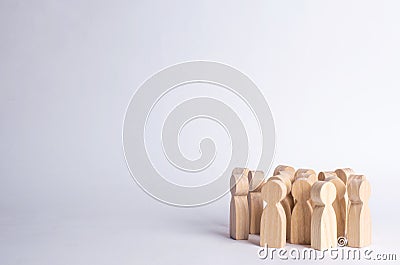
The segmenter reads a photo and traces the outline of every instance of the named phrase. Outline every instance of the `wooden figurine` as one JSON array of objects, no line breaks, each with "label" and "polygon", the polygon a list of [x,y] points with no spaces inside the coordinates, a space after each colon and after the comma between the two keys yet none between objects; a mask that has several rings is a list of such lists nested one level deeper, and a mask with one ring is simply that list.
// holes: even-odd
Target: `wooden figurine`
[{"label": "wooden figurine", "polygon": [[316,175],[316,172],[312,169],[298,169],[295,173],[295,179],[297,178],[304,177],[306,175],[312,175],[312,174]]},{"label": "wooden figurine", "polygon": [[276,176],[276,175],[280,175],[280,173],[285,172],[290,178],[291,182],[295,181],[294,180],[295,169],[293,167],[284,165],[280,165],[275,168],[274,173],[273,175]]},{"label": "wooden figurine", "polygon": [[354,170],[350,168],[343,168],[341,169],[336,169],[335,172],[338,177],[342,180],[345,185],[346,188],[344,197],[346,206],[345,217],[345,234],[347,234],[347,226],[348,220],[347,222],[348,217],[349,203],[347,189],[347,185],[348,181],[350,178],[350,176],[355,174]]},{"label": "wooden figurine", "polygon": [[231,238],[238,240],[248,239],[249,231],[249,212],[247,196],[249,191],[248,169],[242,168],[235,168],[232,173],[231,180],[230,178],[231,194],[232,196],[230,204],[230,234]]},{"label": "wooden figurine", "polygon": [[334,184],[330,182],[320,181],[314,183],[311,189],[311,198],[315,206],[313,210],[311,222],[311,247],[318,250],[323,250],[338,246],[337,245],[337,229],[336,218],[334,209],[332,205],[336,197],[336,190]]},{"label": "wooden figurine", "polygon": [[347,185],[352,179],[365,180],[366,180],[366,179],[365,175],[357,174],[352,174],[348,179]]},{"label": "wooden figurine", "polygon": [[337,175],[335,171],[322,171],[324,172],[319,172],[318,176],[318,180],[320,181],[324,181],[326,178],[334,176],[335,177],[337,177]]},{"label": "wooden figurine", "polygon": [[248,176],[249,184],[249,188],[250,192],[248,194],[249,216],[249,234],[260,234],[260,227],[261,217],[263,209],[263,201],[261,195],[261,188],[264,182],[264,171],[249,171]]},{"label": "wooden figurine", "polygon": [[345,185],[347,185],[347,182],[350,176],[354,174],[355,174],[353,169],[349,168],[342,168],[344,169],[339,169],[335,170],[336,175],[342,180]]},{"label": "wooden figurine", "polygon": [[[366,180],[366,179],[365,175],[359,174],[354,174],[356,173],[352,174],[348,177],[346,186],[347,190],[346,188],[347,200],[347,219],[348,217],[349,210],[350,204],[350,202],[348,198],[348,184],[352,179],[365,180]],[[347,227],[348,221],[346,218],[346,235],[347,233]]]},{"label": "wooden figurine", "polygon": [[287,193],[285,184],[281,181],[275,180],[265,182],[267,183],[263,186],[261,191],[263,200],[265,200],[267,204],[263,211],[261,220],[260,235],[260,246],[264,247],[266,246],[273,248],[281,248],[285,246],[286,240],[286,219],[285,212],[280,202],[284,199]]},{"label": "wooden figurine", "polygon": [[371,244],[371,221],[370,210],[368,204],[369,196],[370,198],[371,188],[369,183],[367,179],[358,178],[354,177],[349,179],[348,186],[348,192],[350,204],[349,208],[347,238],[349,247],[363,247],[367,246]]},{"label": "wooden figurine", "polygon": [[313,210],[310,203],[310,195],[312,184],[310,180],[305,178],[297,178],[293,184],[292,188],[292,192],[293,198],[297,201],[293,209],[291,220],[291,230],[290,241],[292,244],[296,244],[307,245],[311,244],[311,218]]},{"label": "wooden figurine", "polygon": [[291,232],[290,233],[291,225],[291,215],[294,205],[293,197],[292,196],[291,191],[292,185],[290,177],[284,172],[281,172],[280,175],[277,175],[269,178],[268,181],[275,180],[276,180],[280,181],[284,183],[286,187],[286,194],[285,198],[281,201],[281,204],[284,209],[286,218],[286,237],[287,241],[289,241]]},{"label": "wooden figurine", "polygon": [[336,189],[336,197],[333,203],[333,207],[335,212],[337,225],[337,238],[341,237],[345,237],[346,225],[346,216],[347,208],[345,199],[346,187],[346,186],[340,178],[335,176],[333,176],[326,178],[325,181],[328,181],[334,184]]},{"label": "wooden figurine", "polygon": [[[299,178],[305,178],[310,182],[311,186],[317,181],[318,181],[317,175],[316,175],[314,170],[310,169],[300,169],[295,173],[297,173],[295,177],[296,181]],[[313,203],[310,198],[310,202],[312,209],[313,207]],[[294,199],[295,204],[296,203],[296,199]]]},{"label": "wooden figurine", "polygon": [[299,171],[295,177],[295,180],[299,178],[307,178],[311,183],[312,184],[316,182],[317,180],[318,182],[318,178],[317,176],[313,170],[307,170],[309,171],[300,172]]}]

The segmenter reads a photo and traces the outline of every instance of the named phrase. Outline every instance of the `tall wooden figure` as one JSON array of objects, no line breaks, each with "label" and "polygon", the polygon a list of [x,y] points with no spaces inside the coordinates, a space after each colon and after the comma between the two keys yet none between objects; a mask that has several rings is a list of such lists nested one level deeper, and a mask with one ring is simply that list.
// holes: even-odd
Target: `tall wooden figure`
[{"label": "tall wooden figure", "polygon": [[310,194],[312,185],[311,181],[305,178],[297,178],[293,184],[292,190],[292,194],[295,200],[297,201],[293,209],[292,216],[291,229],[290,243],[295,244],[307,245],[311,244],[311,218],[313,209],[312,209],[310,201]]},{"label": "tall wooden figure", "polygon": [[343,182],[346,188],[344,197],[346,206],[345,217],[345,236],[347,233],[348,216],[349,204],[347,189],[347,184],[350,178],[350,176],[355,174],[354,170],[350,168],[344,168],[340,169],[334,170],[337,175]]},{"label": "tall wooden figure", "polygon": [[230,234],[231,238],[238,240],[243,240],[248,239],[249,231],[249,212],[247,196],[249,191],[248,170],[244,169],[240,170],[236,168],[233,172],[230,180],[231,192],[232,196],[230,204]]},{"label": "tall wooden figure", "polygon": [[334,185],[330,182],[318,181],[314,183],[311,189],[311,198],[314,204],[311,222],[311,247],[318,250],[323,250],[338,246],[337,245],[337,229],[336,218],[334,209],[332,205],[336,197],[336,190]]},{"label": "tall wooden figure", "polygon": [[249,234],[260,234],[260,227],[261,217],[263,209],[263,200],[261,196],[261,188],[264,182],[264,171],[249,171],[248,175],[249,185],[248,201],[249,209]]},{"label": "tall wooden figure", "polygon": [[371,221],[370,210],[368,204],[369,196],[370,198],[371,188],[369,182],[365,179],[360,179],[354,178],[349,181],[348,186],[348,192],[350,203],[348,219],[348,230],[347,232],[348,246],[353,247],[363,247],[367,246],[371,244]]},{"label": "tall wooden figure", "polygon": [[346,212],[347,210],[345,196],[346,191],[346,187],[342,180],[339,177],[333,176],[325,178],[325,181],[328,181],[334,184],[336,189],[336,197],[333,203],[333,207],[335,211],[336,218],[337,224],[337,237],[344,237],[345,235],[346,223]]},{"label": "tall wooden figure", "polygon": [[261,191],[263,200],[265,200],[268,205],[264,208],[261,220],[260,235],[260,246],[264,247],[267,245],[272,248],[281,248],[285,246],[286,242],[286,219],[285,212],[280,202],[285,198],[286,194],[286,188],[285,184],[281,181],[275,180],[271,180],[266,182],[263,186]]}]

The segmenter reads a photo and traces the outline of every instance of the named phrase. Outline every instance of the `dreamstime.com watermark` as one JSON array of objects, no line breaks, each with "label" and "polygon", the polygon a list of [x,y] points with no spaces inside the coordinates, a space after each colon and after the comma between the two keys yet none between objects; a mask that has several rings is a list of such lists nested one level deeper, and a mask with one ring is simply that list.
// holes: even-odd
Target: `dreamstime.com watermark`
[{"label": "dreamstime.com watermark", "polygon": [[368,248],[333,248],[325,250],[320,251],[310,248],[305,248],[301,249],[297,248],[268,248],[268,245],[259,249],[257,253],[258,257],[263,260],[323,260],[327,259],[334,260],[351,260],[386,261],[397,261],[397,254],[391,253],[376,253],[376,251]]}]

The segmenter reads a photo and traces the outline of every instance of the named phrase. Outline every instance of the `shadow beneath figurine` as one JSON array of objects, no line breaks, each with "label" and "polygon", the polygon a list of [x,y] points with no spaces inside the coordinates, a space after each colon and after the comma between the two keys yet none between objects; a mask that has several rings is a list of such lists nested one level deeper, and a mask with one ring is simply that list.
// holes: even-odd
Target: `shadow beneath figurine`
[{"label": "shadow beneath figurine", "polygon": [[253,234],[249,234],[248,242],[254,245],[259,246],[260,244],[260,236],[258,235]]}]

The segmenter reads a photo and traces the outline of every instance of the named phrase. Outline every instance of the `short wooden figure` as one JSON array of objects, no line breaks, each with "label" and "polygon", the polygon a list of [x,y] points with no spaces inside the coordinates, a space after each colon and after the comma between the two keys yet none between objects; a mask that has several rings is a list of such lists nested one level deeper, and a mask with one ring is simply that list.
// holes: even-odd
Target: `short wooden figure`
[{"label": "short wooden figure", "polygon": [[263,211],[261,220],[260,235],[260,246],[264,247],[266,246],[273,248],[281,248],[285,246],[286,242],[286,219],[285,212],[280,202],[284,199],[287,193],[285,184],[281,181],[275,180],[265,182],[267,183],[263,186],[261,191],[263,199],[265,200],[267,204]]}]

